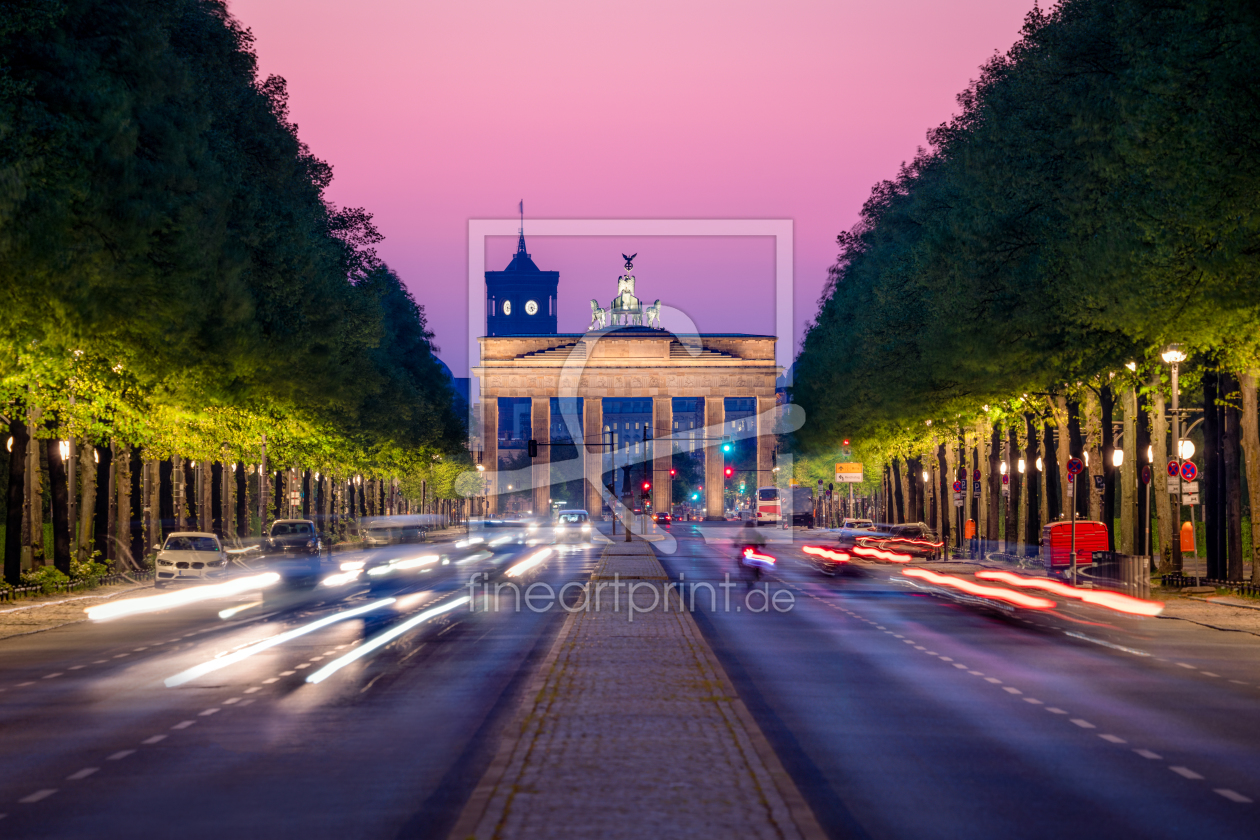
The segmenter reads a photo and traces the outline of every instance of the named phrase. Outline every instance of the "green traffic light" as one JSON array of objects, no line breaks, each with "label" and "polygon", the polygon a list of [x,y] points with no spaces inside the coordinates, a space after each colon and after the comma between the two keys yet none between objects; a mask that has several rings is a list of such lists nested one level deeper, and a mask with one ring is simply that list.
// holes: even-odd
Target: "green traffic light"
[{"label": "green traffic light", "polygon": [[727,443],[728,444],[723,444],[722,448],[725,453],[729,453],[732,449],[731,444]]}]

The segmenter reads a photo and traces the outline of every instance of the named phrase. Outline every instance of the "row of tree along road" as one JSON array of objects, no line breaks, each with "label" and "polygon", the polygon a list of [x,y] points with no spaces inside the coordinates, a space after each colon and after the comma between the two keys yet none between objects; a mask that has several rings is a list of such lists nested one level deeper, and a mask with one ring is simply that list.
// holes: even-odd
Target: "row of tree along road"
[{"label": "row of tree along road", "polygon": [[6,6],[0,18],[0,412],[8,430],[4,528],[5,578],[11,585],[49,565],[68,575],[74,562],[140,556],[162,531],[193,526],[233,534],[255,532],[281,511],[320,509],[333,532],[355,514],[432,510],[456,497],[454,482],[469,466],[461,411],[449,377],[433,353],[423,309],[372,248],[381,238],[364,209],[335,207],[325,196],[333,171],[301,142],[288,114],[284,79],[259,77],[251,36],[218,0],[46,0]]},{"label": "row of tree along road", "polygon": [[[1052,9],[1030,12],[1020,42],[982,67],[978,79],[959,96],[959,115],[928,133],[929,146],[873,191],[855,227],[839,236],[839,256],[796,365],[794,396],[811,418],[796,440],[803,455],[827,453],[841,437],[852,438],[862,461],[883,466],[882,496],[889,519],[929,519],[949,535],[958,502],[988,541],[1004,539],[1012,552],[1035,551],[1040,528],[1078,506],[1078,515],[1107,522],[1116,551],[1152,555],[1165,570],[1178,569],[1182,520],[1200,519],[1197,555],[1206,554],[1208,577],[1237,579],[1260,574],[1260,539],[1251,538],[1251,523],[1260,522],[1260,437],[1257,433],[1256,372],[1260,364],[1260,101],[1253,96],[1260,55],[1260,8],[1240,0],[1064,0]],[[1192,507],[1168,485],[1167,462],[1174,459],[1171,366],[1165,357],[1181,361],[1178,428],[1196,444],[1201,492]],[[1066,465],[1075,456],[1089,465],[1071,484]]]}]

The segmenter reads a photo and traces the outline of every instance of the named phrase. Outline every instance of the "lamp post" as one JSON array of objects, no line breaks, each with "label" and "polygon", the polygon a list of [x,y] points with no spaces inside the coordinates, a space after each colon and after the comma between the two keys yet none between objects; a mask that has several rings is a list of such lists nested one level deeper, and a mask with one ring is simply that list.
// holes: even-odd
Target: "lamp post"
[{"label": "lamp post", "polygon": [[1180,519],[1182,502],[1183,486],[1180,476],[1181,460],[1179,390],[1178,379],[1179,365],[1187,357],[1178,344],[1170,344],[1162,354],[1163,361],[1170,365],[1171,385],[1171,426],[1173,446],[1173,456],[1178,468],[1178,497],[1177,516],[1172,543],[1172,555],[1174,571],[1181,572],[1183,568],[1180,544]]},{"label": "lamp post", "polygon": [[[470,533],[470,527],[471,515],[466,518],[466,538]],[[480,463],[476,465],[476,469],[479,474],[484,474],[485,466]],[[486,484],[484,475],[482,475],[482,481],[483,497],[485,494]]]}]

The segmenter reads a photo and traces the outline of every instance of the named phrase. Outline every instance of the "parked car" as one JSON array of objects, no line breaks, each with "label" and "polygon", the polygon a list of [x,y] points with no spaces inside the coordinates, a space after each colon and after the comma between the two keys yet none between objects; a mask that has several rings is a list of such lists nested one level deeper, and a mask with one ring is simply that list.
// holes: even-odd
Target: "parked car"
[{"label": "parked car", "polygon": [[165,543],[155,546],[157,551],[154,587],[160,589],[171,583],[197,581],[224,576],[227,570],[227,555],[216,534],[203,532],[176,532],[167,536]]},{"label": "parked car", "polygon": [[296,519],[273,521],[263,548],[265,565],[282,576],[285,583],[312,585],[318,580],[321,564],[322,543],[313,521]]},{"label": "parked car", "polygon": [[660,512],[653,514],[652,518],[655,524],[669,526],[672,522],[672,517],[670,513],[664,512]]}]

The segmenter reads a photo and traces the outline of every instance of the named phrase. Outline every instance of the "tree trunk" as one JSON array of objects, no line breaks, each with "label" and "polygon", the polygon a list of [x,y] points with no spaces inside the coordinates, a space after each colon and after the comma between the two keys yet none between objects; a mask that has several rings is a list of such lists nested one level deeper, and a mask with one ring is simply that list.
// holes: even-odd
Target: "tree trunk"
[{"label": "tree trunk", "polygon": [[51,502],[51,516],[53,528],[53,563],[56,569],[69,576],[71,555],[68,497],[69,493],[68,478],[64,462],[61,457],[59,441],[53,437],[44,441],[48,465]]},{"label": "tree trunk", "polygon": [[[1052,436],[1049,425],[1044,423],[1044,418],[1038,418],[1037,431],[1038,454],[1037,459],[1041,465],[1038,469],[1039,513],[1039,523],[1040,529],[1053,520],[1055,512],[1052,502],[1051,492],[1056,489],[1051,473],[1055,470],[1051,444]],[[1037,535],[1038,545],[1040,541],[1040,530]],[[1053,501],[1057,501],[1056,495]]]},{"label": "tree trunk", "polygon": [[947,442],[939,445],[937,451],[938,480],[937,478],[938,499],[937,503],[938,513],[937,534],[939,539],[947,549],[950,542],[953,512],[952,475],[952,461],[949,456],[950,446]]},{"label": "tree trunk", "polygon": [[6,524],[4,554],[4,579],[12,585],[20,585],[22,568],[22,530],[26,481],[27,453],[29,438],[27,427],[20,418],[21,412],[19,407],[13,405],[9,421],[9,432],[12,440],[8,467],[8,483],[6,497]]},{"label": "tree trunk", "polygon": [[1109,550],[1117,551],[1116,528],[1116,491],[1119,473],[1113,459],[1116,448],[1114,414],[1115,397],[1111,385],[1104,385],[1100,390],[1099,398],[1101,447],[1102,458],[1101,473],[1104,479],[1104,488],[1101,495],[1099,519],[1105,524],[1108,535]]},{"label": "tree trunk", "polygon": [[1091,388],[1087,388],[1083,405],[1084,415],[1084,443],[1085,451],[1088,455],[1088,481],[1081,489],[1088,494],[1088,506],[1086,514],[1091,521],[1101,521],[1102,509],[1102,495],[1095,487],[1094,476],[1105,477],[1105,456],[1102,450],[1101,414],[1098,394]]},{"label": "tree trunk", "polygon": [[905,522],[904,511],[905,513],[905,496],[901,474],[900,462],[900,458],[894,458],[891,465],[893,488],[895,495],[895,511],[891,521],[898,524]]},{"label": "tree trunk", "polygon": [[1060,517],[1066,519],[1070,514],[1072,501],[1069,496],[1067,464],[1071,456],[1070,447],[1069,413],[1065,396],[1056,396],[1053,401],[1052,410],[1056,433],[1053,439],[1054,457],[1056,466],[1058,510]]},{"label": "tree trunk", "polygon": [[1241,515],[1242,486],[1241,482],[1240,413],[1237,407],[1237,384],[1229,374],[1222,374],[1223,392],[1227,400],[1224,412],[1222,447],[1224,474],[1226,533],[1227,539],[1225,563],[1227,580],[1243,581],[1243,561]]},{"label": "tree trunk", "polygon": [[[1149,396],[1139,393],[1137,397],[1137,413],[1135,422],[1137,435],[1134,448],[1136,455],[1134,468],[1135,474],[1139,476],[1135,485],[1137,494],[1136,503],[1137,512],[1134,537],[1135,553],[1140,556],[1149,557],[1153,556],[1150,537],[1151,522],[1150,499],[1151,483],[1140,480],[1141,466],[1148,461],[1147,452],[1151,449],[1150,430],[1150,413]],[[1153,476],[1154,463],[1148,465]]]},{"label": "tree trunk", "polygon": [[131,492],[132,478],[130,458],[130,447],[115,443],[114,468],[116,496],[114,540],[116,555],[130,564],[134,559],[130,550],[131,506]]},{"label": "tree trunk", "polygon": [[86,562],[90,557],[93,547],[92,534],[97,492],[96,447],[84,441],[79,448],[79,457],[80,503],[78,507],[78,529],[76,545],[76,555],[80,562]]},{"label": "tree trunk", "polygon": [[[44,538],[43,481],[42,446],[34,439],[27,449],[25,519],[24,543],[27,547],[30,568],[34,569],[46,565]],[[42,412],[36,408],[30,408],[28,412],[28,428],[32,430],[37,429]]]},{"label": "tree trunk", "polygon": [[988,496],[988,504],[986,537],[989,542],[989,551],[997,551],[1001,530],[1001,515],[1002,501],[1000,464],[1003,459],[1002,437],[998,426],[992,424],[989,428],[988,447],[989,455],[984,465],[986,473],[984,478]]},{"label": "tree trunk", "polygon": [[1134,553],[1133,535],[1137,519],[1136,489],[1136,476],[1137,454],[1136,450],[1137,424],[1137,403],[1136,390],[1131,387],[1125,389],[1122,395],[1123,407],[1123,439],[1124,457],[1120,470],[1120,523],[1117,541],[1117,552],[1130,555]]},{"label": "tree trunk", "polygon": [[1245,456],[1246,480],[1248,491],[1251,532],[1250,564],[1252,581],[1260,581],[1260,513],[1260,418],[1258,414],[1256,371],[1251,370],[1240,375],[1242,406],[1240,429],[1240,443]]},{"label": "tree trunk", "polygon": [[113,497],[111,480],[113,473],[112,465],[113,453],[112,445],[99,447],[96,468],[96,488],[93,532],[94,540],[94,548],[100,562],[108,562],[114,557],[109,537],[112,528],[110,524],[113,512]]},{"label": "tree trunk", "polygon": [[1205,537],[1206,575],[1209,579],[1218,580],[1225,578],[1223,558],[1225,524],[1223,515],[1223,466],[1221,454],[1222,410],[1219,370],[1206,370],[1203,375],[1204,415],[1203,429],[1204,437],[1204,451],[1201,456],[1202,469],[1199,476]]},{"label": "tree trunk", "polygon": [[233,477],[235,485],[235,506],[236,522],[235,535],[238,539],[247,537],[249,533],[250,514],[247,466],[242,462],[236,462],[233,472]]},{"label": "tree trunk", "polygon": [[1152,432],[1153,474],[1152,492],[1157,519],[1159,559],[1158,566],[1160,572],[1180,571],[1180,554],[1176,551],[1175,532],[1180,525],[1173,520],[1172,506],[1168,491],[1168,477],[1164,463],[1169,459],[1168,428],[1165,412],[1165,399],[1158,372],[1153,379],[1151,391],[1152,395],[1150,422]]},{"label": "tree trunk", "polygon": [[146,549],[144,537],[146,529],[145,522],[147,500],[144,494],[146,489],[143,454],[140,447],[132,447],[130,451],[130,496],[129,521],[130,529],[126,537],[129,541],[131,556],[139,563],[145,555]]}]

